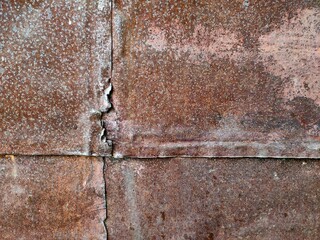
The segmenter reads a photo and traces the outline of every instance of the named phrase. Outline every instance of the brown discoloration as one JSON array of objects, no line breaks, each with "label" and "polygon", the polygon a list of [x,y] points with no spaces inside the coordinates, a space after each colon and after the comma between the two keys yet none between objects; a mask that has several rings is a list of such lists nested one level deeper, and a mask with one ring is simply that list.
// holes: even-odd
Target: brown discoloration
[{"label": "brown discoloration", "polygon": [[320,124],[320,106],[316,104],[314,100],[304,97],[296,97],[287,104],[291,107],[290,108],[293,116],[294,117],[300,122],[300,124],[306,128],[315,126]]},{"label": "brown discoloration", "polygon": [[[114,92],[113,101],[117,117],[118,127],[114,136],[114,152],[116,157],[129,156],[149,157],[182,155],[211,156],[262,156],[319,157],[319,149],[313,147],[318,144],[319,130],[316,119],[304,124],[302,119],[307,118],[306,112],[293,110],[290,101],[299,96],[309,98],[318,106],[317,77],[319,71],[317,41],[319,34],[317,27],[319,7],[315,1],[250,1],[249,6],[244,7],[242,1],[165,1],[116,1],[113,21],[114,29],[114,69],[113,78]],[[311,59],[312,63],[306,65],[298,59],[290,62],[290,56],[296,51],[301,58]],[[278,69],[282,63],[294,66],[296,70],[290,75],[288,69],[282,72]],[[275,36],[282,36],[287,42],[278,43]],[[302,45],[296,50],[293,45],[296,41]],[[308,32],[296,35],[303,27]],[[273,46],[284,45],[280,52]],[[302,44],[304,40],[308,41],[314,44]],[[311,105],[306,105],[309,111],[313,111]],[[304,75],[313,64],[308,76]],[[300,83],[290,88],[294,81]]]},{"label": "brown discoloration", "polygon": [[110,63],[110,29],[107,24],[103,24],[106,32],[101,31],[99,24],[105,23],[101,19],[109,22],[106,17],[109,13],[107,6],[100,10],[97,2],[72,1],[2,1],[0,18],[1,24],[0,93],[0,153],[29,154],[68,154],[89,155],[97,152],[107,154],[107,151],[99,149],[99,132],[101,128],[99,119],[90,120],[90,116],[100,109],[99,97],[103,94],[99,88],[105,83],[100,79],[105,78],[106,71],[102,71],[101,68],[108,68]]},{"label": "brown discoloration", "polygon": [[10,2],[12,6],[20,6],[29,5],[33,7],[34,8],[40,7],[39,6],[43,3],[47,1],[44,0],[9,0],[9,2]]},{"label": "brown discoloration", "polygon": [[7,156],[0,158],[0,167],[1,195],[0,200],[1,204],[0,215],[0,234],[3,239],[75,239],[105,239],[106,235],[103,222],[105,218],[104,186],[103,175],[103,163],[101,159],[80,157],[19,157]]},{"label": "brown discoloration", "polygon": [[[106,174],[108,201],[108,239],[238,239],[316,239],[319,235],[320,198],[319,187],[320,178],[319,174],[320,164],[317,160],[313,161],[246,159],[176,159],[136,160],[116,162],[109,162]],[[128,197],[128,189],[135,192]],[[131,218],[133,213],[139,219]],[[135,212],[131,207],[134,202]]]}]

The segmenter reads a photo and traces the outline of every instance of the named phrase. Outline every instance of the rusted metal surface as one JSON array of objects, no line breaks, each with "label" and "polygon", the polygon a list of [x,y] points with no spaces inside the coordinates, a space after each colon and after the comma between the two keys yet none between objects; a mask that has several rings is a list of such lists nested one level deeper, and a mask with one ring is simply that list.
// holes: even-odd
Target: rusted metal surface
[{"label": "rusted metal surface", "polygon": [[[108,239],[318,239],[320,234],[320,162],[310,160],[206,159],[192,156],[210,157],[215,156],[320,158],[320,0],[289,0],[285,1],[265,0],[201,0],[197,1],[87,0],[1,0],[0,8],[0,154],[15,154],[0,156],[0,239],[107,239],[104,221],[108,212]],[[110,156],[114,158],[131,157],[130,161],[108,161],[106,172],[101,157],[82,157],[78,155]],[[105,209],[105,180],[108,188],[108,210]],[[165,159],[158,157],[185,156],[185,158]],[[34,157],[21,155],[48,155]],[[79,157],[67,157],[62,155],[76,155]]]},{"label": "rusted metal surface", "polygon": [[108,209],[107,225],[108,229],[108,239],[207,239],[269,239],[275,240],[310,239],[314,240],[319,238],[320,232],[320,165],[320,161],[244,159],[184,159],[167,159],[123,161],[114,163],[109,162],[106,174]]},{"label": "rusted metal surface", "polygon": [[23,239],[27,240],[42,239],[106,239],[106,234],[103,222],[106,216],[105,211],[104,185],[103,174],[103,162],[100,158],[72,157],[19,157],[10,155],[0,157],[0,200],[1,204],[0,211],[0,233],[1,239]]},{"label": "rusted metal surface", "polygon": [[113,101],[115,112],[106,123],[109,128],[109,135],[115,142],[114,153],[116,157],[131,156],[145,157],[168,156],[248,156],[271,157],[319,157],[320,101],[319,95],[320,85],[320,14],[319,1],[314,0],[264,1],[227,1],[223,0],[189,1],[153,1],[117,0],[114,4],[113,22],[114,64],[112,81],[114,86]]},{"label": "rusted metal surface", "polygon": [[110,5],[108,0],[94,1],[85,0],[77,1],[52,1],[48,0],[36,1],[13,1],[5,0],[0,3],[1,56],[0,72],[0,153],[29,154],[64,154],[89,155],[93,154],[108,155],[108,143],[100,143],[100,135],[103,129],[100,125],[100,113],[106,111],[109,106],[108,97],[104,88],[109,87],[111,42],[110,33]]}]

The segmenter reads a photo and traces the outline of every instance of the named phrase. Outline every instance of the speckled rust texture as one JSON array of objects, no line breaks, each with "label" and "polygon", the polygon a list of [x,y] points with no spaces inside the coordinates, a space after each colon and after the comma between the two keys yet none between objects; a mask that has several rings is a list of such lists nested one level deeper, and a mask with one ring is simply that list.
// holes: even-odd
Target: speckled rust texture
[{"label": "speckled rust texture", "polygon": [[101,128],[99,119],[100,115],[99,111],[103,111],[106,101],[103,95],[103,89],[110,75],[110,54],[111,50],[110,27],[110,10],[108,0],[98,1],[13,1],[5,0],[0,2],[0,20],[1,40],[0,47],[1,51],[0,64],[0,153],[27,154],[73,154],[77,155],[106,154],[108,146],[99,146]]},{"label": "speckled rust texture", "polygon": [[101,239],[106,239],[106,234],[103,222],[106,216],[105,211],[103,168],[103,162],[100,158],[72,157],[20,157],[9,155],[0,157],[0,200],[1,204],[0,211],[0,239],[22,239],[26,240],[43,239],[89,239],[96,240]]},{"label": "speckled rust texture", "polygon": [[196,240],[201,239],[247,239],[254,240],[258,239],[271,240],[314,240],[319,239],[320,231],[320,161],[243,159],[185,159],[134,160],[109,163],[106,174],[108,209],[108,239],[112,240],[133,239],[180,239]]},{"label": "speckled rust texture", "polygon": [[114,2],[113,27],[114,54],[113,61],[114,68],[112,81],[114,86],[113,101],[118,125],[115,130],[110,119],[110,135],[115,141],[114,153],[116,157],[131,156],[147,157],[166,156],[248,156],[271,157],[320,157],[320,100],[319,96],[320,88],[320,9],[319,1],[312,0],[264,1],[227,1],[223,0],[195,1],[133,1],[118,0]]}]

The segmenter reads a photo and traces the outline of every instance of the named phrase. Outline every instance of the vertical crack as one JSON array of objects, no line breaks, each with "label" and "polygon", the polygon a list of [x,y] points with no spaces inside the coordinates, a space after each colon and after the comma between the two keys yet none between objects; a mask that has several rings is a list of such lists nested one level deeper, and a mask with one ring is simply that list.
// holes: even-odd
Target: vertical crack
[{"label": "vertical crack", "polygon": [[[101,113],[100,118],[100,122],[102,129],[101,135],[100,138],[102,142],[106,142],[111,149],[111,156],[113,156],[113,150],[112,141],[108,139],[107,128],[103,118],[105,113],[106,115],[113,107],[112,103],[111,102],[111,96],[113,88],[112,86],[113,70],[113,15],[113,10],[114,12],[113,5],[113,0],[109,0],[110,12],[109,18],[110,24],[110,56],[109,61],[110,67],[109,78],[107,84],[108,84],[103,93],[105,99],[104,99],[107,103],[105,107],[106,107],[106,111]],[[107,175],[107,158],[103,156],[103,169],[104,191],[105,213],[105,215],[104,226],[106,234],[106,240],[108,239],[108,228],[107,224],[108,214],[107,181],[106,177]]]},{"label": "vertical crack", "polygon": [[108,239],[108,235],[107,220],[108,216],[107,205],[107,184],[106,179],[107,163],[107,159],[104,157],[102,158],[103,162],[103,172],[104,188],[104,202],[105,214],[105,218],[103,222],[105,230],[106,236],[106,240]]},{"label": "vertical crack", "polygon": [[110,41],[111,46],[110,51],[110,77],[112,80],[113,74],[113,50],[114,52],[113,47],[113,23],[114,7],[113,0],[110,0],[110,39],[111,43]]}]

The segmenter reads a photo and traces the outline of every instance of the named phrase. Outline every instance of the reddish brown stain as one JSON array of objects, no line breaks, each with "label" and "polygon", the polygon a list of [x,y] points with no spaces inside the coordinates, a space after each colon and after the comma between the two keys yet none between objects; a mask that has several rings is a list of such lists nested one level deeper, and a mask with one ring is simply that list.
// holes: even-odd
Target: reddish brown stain
[{"label": "reddish brown stain", "polygon": [[[161,234],[162,231],[166,239],[254,239],[258,237],[266,239],[317,239],[319,226],[318,216],[320,211],[318,203],[320,199],[318,188],[319,182],[319,164],[317,160],[311,161],[289,160],[239,159],[202,159],[182,158],[180,159],[153,159],[124,161],[115,163],[109,162],[106,173],[107,185],[107,193],[109,197],[107,226],[109,230],[109,239],[128,239],[133,238],[134,231],[129,230],[131,220],[129,216],[130,212],[131,201],[135,201],[137,205],[137,211],[140,217],[140,235],[135,235],[144,239],[149,238],[162,239]],[[137,172],[131,182],[135,187],[136,199],[125,198],[128,183],[124,180],[128,171]],[[166,216],[165,221],[158,222],[159,209],[164,212]],[[217,176],[219,181],[212,180],[213,175]],[[139,175],[136,170],[143,168]],[[124,220],[119,224],[122,217],[126,216]]]},{"label": "reddish brown stain", "polygon": [[[295,141],[297,148],[305,149],[303,156],[318,156],[317,152],[303,145],[318,139],[317,114],[309,124],[303,123],[306,112],[292,110],[289,103],[294,97],[304,97],[317,101],[316,91],[306,92],[299,96],[300,84],[291,86],[296,77],[302,82],[315,86],[312,76],[317,76],[317,67],[308,76],[304,75],[308,68],[302,61],[283,61],[283,57],[295,59],[297,51],[299,59],[305,56],[317,61],[317,43],[304,46],[309,50],[295,50],[295,41],[302,45],[304,38],[313,43],[313,37],[317,35],[315,29],[318,7],[316,1],[251,1],[248,7],[244,8],[241,1],[207,1],[167,2],[161,1],[145,2],[137,1],[127,5],[120,2],[115,2],[114,25],[114,93],[113,98],[114,106],[119,121],[115,136],[114,152],[117,157],[126,156],[173,156],[180,155],[215,156],[222,154],[233,156],[247,156],[265,154],[269,156],[296,156],[296,152],[278,150]],[[280,69],[290,64],[297,67],[293,76],[287,68],[283,73]],[[266,142],[279,142],[284,146],[267,149]],[[280,43],[275,42],[274,35],[287,39],[279,52]],[[311,26],[303,36],[294,34],[307,25]],[[234,146],[234,142],[246,144],[248,146]],[[223,150],[217,145],[226,142]],[[290,55],[280,55],[287,49]],[[289,96],[288,91],[295,94]]]},{"label": "reddish brown stain", "polygon": [[13,6],[17,5],[20,6],[29,5],[33,7],[33,8],[37,8],[43,3],[47,1],[43,0],[10,0],[10,1]]},{"label": "reddish brown stain", "polygon": [[91,239],[103,239],[105,236],[105,230],[102,222],[105,216],[105,208],[102,169],[102,162],[95,158],[73,157],[21,157],[8,156],[0,158],[0,163],[1,196],[0,225],[0,235],[5,239],[15,239],[22,236],[25,239],[76,239],[84,237]]},{"label": "reddish brown stain", "polygon": [[306,128],[309,128],[315,125],[315,124],[319,125],[320,123],[320,106],[316,105],[314,101],[314,100],[304,97],[297,97],[288,103],[291,108],[292,114],[300,123],[300,124]]},{"label": "reddish brown stain", "polygon": [[[95,2],[35,1],[3,1],[1,5],[1,29],[3,33],[2,42],[1,66],[0,107],[0,152],[5,153],[36,154],[74,154],[89,155],[93,152],[106,152],[99,150],[101,126],[99,119],[91,118],[100,108],[99,98],[102,91],[97,86],[100,78],[104,78],[106,71],[101,70],[101,76],[99,75],[100,69],[96,53],[98,46],[106,44],[95,39],[99,30],[97,26],[103,15],[109,15],[109,10],[106,6],[102,14]],[[109,63],[104,64],[105,69]]]}]

